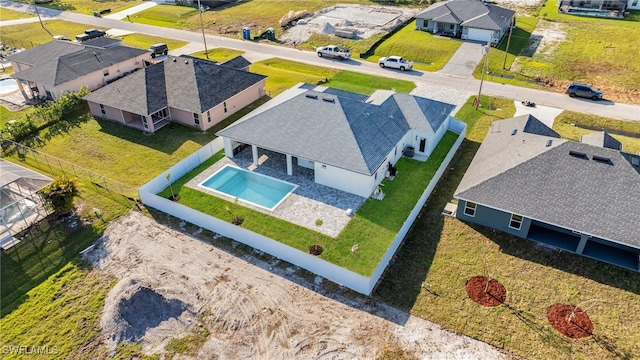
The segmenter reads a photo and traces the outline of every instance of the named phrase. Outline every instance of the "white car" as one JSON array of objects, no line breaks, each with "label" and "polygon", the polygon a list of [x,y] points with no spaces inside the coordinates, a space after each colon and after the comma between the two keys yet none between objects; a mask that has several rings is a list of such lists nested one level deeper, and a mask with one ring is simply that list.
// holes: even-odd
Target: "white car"
[{"label": "white car", "polygon": [[385,57],[380,58],[378,63],[381,68],[385,68],[386,67],[398,69],[402,71],[408,70],[412,70],[413,63],[404,59],[399,56],[391,56]]},{"label": "white car", "polygon": [[341,46],[337,45],[328,45],[320,48],[316,48],[316,52],[319,57],[323,57],[323,56],[336,58],[340,60],[345,60],[351,58],[351,51]]}]

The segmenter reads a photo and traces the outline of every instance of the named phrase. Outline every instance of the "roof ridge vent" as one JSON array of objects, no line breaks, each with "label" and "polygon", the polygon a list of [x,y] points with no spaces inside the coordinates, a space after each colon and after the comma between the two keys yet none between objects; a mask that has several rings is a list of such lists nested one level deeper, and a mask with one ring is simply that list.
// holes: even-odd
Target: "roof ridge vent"
[{"label": "roof ridge vent", "polygon": [[597,162],[606,164],[611,165],[613,165],[612,159],[596,155],[593,155],[591,159]]},{"label": "roof ridge vent", "polygon": [[584,153],[576,151],[570,150],[569,155],[571,156],[585,160],[589,160],[589,157]]},{"label": "roof ridge vent", "polygon": [[331,98],[323,97],[322,100],[326,102],[335,103],[335,98]]},{"label": "roof ridge vent", "polygon": [[318,96],[314,94],[306,94],[305,97],[308,98],[317,100],[318,98]]}]

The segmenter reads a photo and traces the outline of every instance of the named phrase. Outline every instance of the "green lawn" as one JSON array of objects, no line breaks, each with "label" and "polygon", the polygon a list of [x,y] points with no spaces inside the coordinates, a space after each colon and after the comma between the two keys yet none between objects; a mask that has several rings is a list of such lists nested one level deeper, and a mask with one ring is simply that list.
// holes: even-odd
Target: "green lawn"
[{"label": "green lawn", "polygon": [[315,66],[277,58],[274,58],[254,63],[249,67],[252,72],[267,76],[266,85],[267,92],[269,96],[273,97],[290,88],[300,82],[304,82],[312,84],[324,84],[333,88],[365,94],[371,94],[377,89],[382,89],[393,90],[403,93],[409,93],[416,85],[412,82],[384,77],[362,74],[354,72]]},{"label": "green lawn", "polygon": [[[2,27],[1,35],[4,42],[9,46],[21,48],[30,48],[41,45],[52,40],[52,36],[40,26],[40,23],[36,22],[37,23],[21,24]],[[85,29],[92,27],[62,20],[47,20],[45,25],[47,30],[53,35],[63,35],[74,40],[76,35],[83,33]],[[97,29],[107,30],[108,29],[97,27],[93,27]]]},{"label": "green lawn", "polygon": [[[112,13],[124,10],[142,3],[141,1],[137,0],[59,0],[54,0],[53,2],[49,3],[44,2],[38,5],[58,10],[69,11],[85,14],[92,15],[94,11],[101,11],[110,8]],[[20,0],[24,3],[28,1]]]},{"label": "green lawn", "polygon": [[[442,178],[397,255],[394,265],[389,268],[385,277],[376,290],[375,297],[418,316],[435,322],[450,330],[470,336],[525,358],[538,359],[633,359],[640,351],[640,299],[640,274],[564,252],[541,250],[531,242],[480,226],[468,224],[453,218],[442,218],[440,211],[452,198],[454,192],[489,128],[492,121],[512,117],[515,110],[512,100],[483,98],[483,107],[474,111],[471,98],[456,116],[469,125],[467,137],[452,162],[449,170]],[[587,310],[595,328],[594,336],[579,340],[571,340],[559,334],[546,319],[546,310],[555,303],[567,303],[575,305],[594,299],[602,300]],[[470,300],[465,291],[465,283],[471,276],[490,274],[507,288],[507,302],[496,308],[483,307]],[[489,101],[496,110],[487,110]]]},{"label": "green lawn", "polygon": [[414,62],[415,70],[430,71],[436,71],[442,69],[448,61],[458,49],[462,43],[461,40],[436,36],[428,32],[422,31],[416,29],[414,20],[395,33],[374,49],[374,54],[366,59],[375,62],[382,56],[398,55]]},{"label": "green lawn", "polygon": [[169,50],[176,49],[186,45],[188,43],[184,41],[175,40],[168,38],[153,36],[142,34],[135,33],[116,37],[123,40],[123,44],[132,47],[143,49],[148,49],[152,44],[161,43],[167,43]]},{"label": "green lawn", "polygon": [[4,21],[20,19],[26,18],[35,17],[36,15],[19,11],[4,8],[0,8],[0,21]]},{"label": "green lawn", "polygon": [[204,59],[207,59],[207,56],[209,60],[221,63],[232,59],[243,54],[242,51],[224,48],[214,48],[212,49],[208,49],[208,54],[206,55],[204,50],[196,53],[190,54],[192,56]]},{"label": "green lawn", "polygon": [[137,13],[130,17],[131,22],[164,27],[182,29],[195,29],[196,25],[199,26],[198,12],[197,8],[184,6],[164,5],[158,5]]},{"label": "green lawn", "polygon": [[[381,201],[368,199],[360,208],[349,223],[335,239],[302,227],[241,206],[187,187],[183,185],[208,168],[224,156],[222,151],[175,182],[172,186],[158,195],[168,197],[173,193],[180,196],[179,203],[221,219],[231,221],[236,215],[245,218],[242,227],[305,252],[315,243],[321,244],[325,250],[319,257],[337,265],[366,276],[370,275],[378,264],[415,204],[457,138],[457,134],[447,132],[425,164],[413,159],[401,158],[396,165],[398,172],[404,174],[391,181],[384,180],[385,199]],[[351,252],[352,246],[358,244],[359,251],[355,254]]]}]

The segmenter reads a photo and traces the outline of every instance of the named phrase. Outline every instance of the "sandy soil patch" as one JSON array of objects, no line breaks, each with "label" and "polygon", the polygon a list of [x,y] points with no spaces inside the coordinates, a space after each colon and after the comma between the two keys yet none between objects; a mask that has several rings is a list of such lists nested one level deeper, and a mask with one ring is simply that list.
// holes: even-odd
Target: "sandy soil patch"
[{"label": "sandy soil patch", "polygon": [[389,32],[405,23],[422,10],[421,9],[383,6],[371,6],[348,4],[339,4],[308,15],[297,21],[289,27],[280,40],[285,43],[294,45],[306,42],[314,34],[333,35],[337,29],[351,31],[355,34],[355,39],[365,39],[377,34]]},{"label": "sandy soil patch", "polygon": [[348,298],[332,290],[336,287],[318,276],[313,282],[305,281],[294,267],[279,263],[277,259],[267,262],[248,255],[238,258],[211,245],[157,223],[137,212],[133,212],[108,225],[104,235],[85,256],[100,271],[116,277],[119,281],[107,296],[102,316],[103,335],[106,343],[112,352],[120,341],[135,341],[141,343],[145,352],[162,354],[169,339],[186,336],[196,323],[204,323],[210,334],[198,352],[189,358],[247,359],[373,359],[385,349],[401,349],[419,358],[440,359],[503,359],[508,357],[485,343],[441,329],[438,325],[410,315],[365,297]]}]

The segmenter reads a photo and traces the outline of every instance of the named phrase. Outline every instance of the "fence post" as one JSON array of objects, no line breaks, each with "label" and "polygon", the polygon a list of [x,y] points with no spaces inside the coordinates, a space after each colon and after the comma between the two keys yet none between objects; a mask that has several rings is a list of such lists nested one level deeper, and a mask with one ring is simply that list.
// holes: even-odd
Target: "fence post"
[{"label": "fence post", "polygon": [[46,160],[47,164],[50,168],[50,172],[53,173],[54,173],[52,166],[51,166],[47,156],[48,155],[44,154],[45,162]]},{"label": "fence post", "polygon": [[66,174],[62,166],[59,158],[57,159],[61,170],[63,174],[63,176],[67,177],[66,176]]}]

